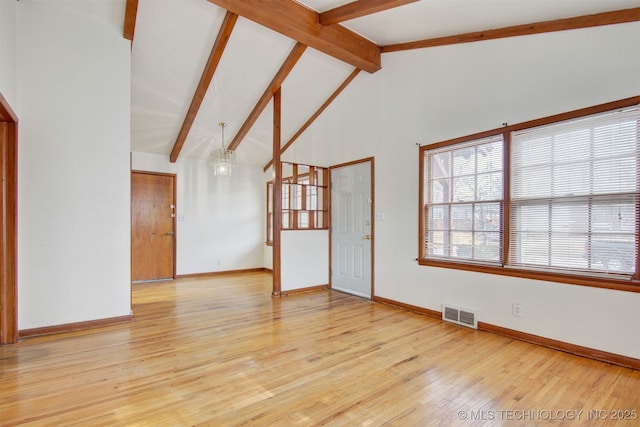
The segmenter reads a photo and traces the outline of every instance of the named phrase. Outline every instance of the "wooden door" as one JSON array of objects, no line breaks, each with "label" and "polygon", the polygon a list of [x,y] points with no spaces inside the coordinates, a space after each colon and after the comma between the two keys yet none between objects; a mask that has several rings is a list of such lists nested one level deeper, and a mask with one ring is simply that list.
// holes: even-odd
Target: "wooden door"
[{"label": "wooden door", "polygon": [[342,167],[332,169],[331,183],[331,284],[332,288],[369,299],[372,295],[372,186],[370,162],[362,162]]},{"label": "wooden door", "polygon": [[131,264],[132,276],[132,282],[140,282],[175,278],[175,175],[139,172],[132,172],[131,185],[131,197],[132,221],[131,240],[132,260]]}]

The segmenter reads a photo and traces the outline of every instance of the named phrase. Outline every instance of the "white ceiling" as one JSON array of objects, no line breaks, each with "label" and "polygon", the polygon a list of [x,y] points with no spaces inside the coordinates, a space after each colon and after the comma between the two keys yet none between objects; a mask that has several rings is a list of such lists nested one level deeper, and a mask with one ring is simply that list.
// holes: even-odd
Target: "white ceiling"
[{"label": "white ceiling", "polygon": [[[132,151],[169,155],[176,140],[226,11],[206,0],[139,0],[132,54]],[[640,0],[423,0],[400,7],[346,22],[341,24],[380,45],[384,45],[616,10],[639,7]],[[226,122],[225,143],[230,143],[294,45],[294,41],[243,18],[239,18],[208,91],[179,157],[206,158],[212,149],[221,147],[219,122]],[[282,137],[284,143],[300,128],[352,71],[353,67],[312,49],[307,49],[282,86]],[[264,166],[271,158],[272,138],[272,109],[269,105],[254,125],[236,151],[238,163]],[[347,0],[302,0],[303,5],[320,12],[351,2]]]}]

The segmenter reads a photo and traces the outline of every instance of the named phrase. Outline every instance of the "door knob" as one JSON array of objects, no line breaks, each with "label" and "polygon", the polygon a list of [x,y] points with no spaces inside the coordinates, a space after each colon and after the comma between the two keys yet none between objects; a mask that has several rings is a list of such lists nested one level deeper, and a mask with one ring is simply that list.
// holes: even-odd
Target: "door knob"
[{"label": "door knob", "polygon": [[175,235],[174,234],[174,232],[170,231],[166,233],[166,235],[171,236]]},{"label": "door knob", "polygon": [[370,235],[366,235],[362,237],[364,238],[362,239],[367,240],[371,240],[371,236]]}]

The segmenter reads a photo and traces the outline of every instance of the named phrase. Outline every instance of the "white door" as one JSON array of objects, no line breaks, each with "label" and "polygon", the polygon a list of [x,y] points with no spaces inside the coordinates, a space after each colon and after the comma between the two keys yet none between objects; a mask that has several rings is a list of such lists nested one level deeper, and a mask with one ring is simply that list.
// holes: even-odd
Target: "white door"
[{"label": "white door", "polygon": [[371,299],[372,291],[372,216],[371,161],[346,166],[332,169],[331,180],[332,187],[331,192],[331,287],[335,289],[366,298]]}]

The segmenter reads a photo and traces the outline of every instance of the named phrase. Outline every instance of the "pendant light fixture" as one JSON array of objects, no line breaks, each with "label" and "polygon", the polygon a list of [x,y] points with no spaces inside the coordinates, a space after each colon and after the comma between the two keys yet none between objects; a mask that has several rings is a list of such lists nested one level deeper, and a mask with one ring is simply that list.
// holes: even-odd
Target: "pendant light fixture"
[{"label": "pendant light fixture", "polygon": [[227,176],[231,175],[233,165],[235,156],[234,152],[226,148],[225,149],[224,132],[224,128],[226,127],[226,123],[222,122],[218,124],[221,128],[221,149],[213,150],[210,155],[210,160],[214,175],[217,176]]}]

